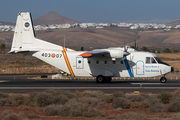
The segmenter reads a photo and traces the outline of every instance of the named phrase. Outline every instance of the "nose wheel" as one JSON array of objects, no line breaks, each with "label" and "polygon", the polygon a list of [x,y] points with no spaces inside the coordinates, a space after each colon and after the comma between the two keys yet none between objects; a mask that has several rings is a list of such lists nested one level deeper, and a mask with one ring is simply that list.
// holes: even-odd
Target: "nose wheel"
[{"label": "nose wheel", "polygon": [[167,79],[166,80],[165,74],[164,76],[160,78],[160,82],[162,83],[166,83]]},{"label": "nose wheel", "polygon": [[96,77],[96,81],[97,83],[101,83],[106,82],[107,83],[111,82],[112,78],[111,77],[107,77],[100,75]]}]

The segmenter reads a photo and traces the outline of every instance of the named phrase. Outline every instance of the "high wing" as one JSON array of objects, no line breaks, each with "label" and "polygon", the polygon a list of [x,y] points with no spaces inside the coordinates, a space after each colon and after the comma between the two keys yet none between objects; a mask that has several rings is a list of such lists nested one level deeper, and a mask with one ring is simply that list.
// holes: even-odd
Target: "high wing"
[{"label": "high wing", "polygon": [[84,57],[85,58],[94,57],[95,56],[106,55],[110,53],[109,51],[100,50],[97,50],[93,51],[86,51],[85,53],[78,55]]},{"label": "high wing", "polygon": [[123,48],[110,48],[106,49],[98,49],[91,51],[86,51],[78,56],[81,56],[85,58],[97,56],[101,56],[104,55],[105,57],[109,57],[113,59],[111,60],[115,60],[117,58],[123,58],[125,56],[129,55],[130,53],[126,51],[125,52]]}]

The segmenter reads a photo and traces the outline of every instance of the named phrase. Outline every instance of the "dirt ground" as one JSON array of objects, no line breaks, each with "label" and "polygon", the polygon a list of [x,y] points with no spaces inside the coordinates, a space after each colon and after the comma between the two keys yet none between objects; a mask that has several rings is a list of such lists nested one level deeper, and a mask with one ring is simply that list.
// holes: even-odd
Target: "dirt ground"
[{"label": "dirt ground", "polygon": [[59,73],[60,71],[60,70],[40,60],[34,57],[27,55],[28,56],[23,56],[23,54],[0,54],[0,61],[1,65],[0,74],[16,74],[33,73]]}]

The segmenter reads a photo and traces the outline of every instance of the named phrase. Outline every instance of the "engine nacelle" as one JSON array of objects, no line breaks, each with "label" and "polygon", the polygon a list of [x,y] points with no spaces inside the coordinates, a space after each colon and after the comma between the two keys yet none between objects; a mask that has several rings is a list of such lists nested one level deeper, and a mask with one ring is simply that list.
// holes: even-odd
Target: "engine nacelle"
[{"label": "engine nacelle", "polygon": [[115,59],[118,58],[123,58],[124,56],[124,51],[123,50],[113,49],[115,50],[111,49],[112,50],[106,50],[109,51],[110,54],[109,55],[105,55],[106,57],[110,57]]}]

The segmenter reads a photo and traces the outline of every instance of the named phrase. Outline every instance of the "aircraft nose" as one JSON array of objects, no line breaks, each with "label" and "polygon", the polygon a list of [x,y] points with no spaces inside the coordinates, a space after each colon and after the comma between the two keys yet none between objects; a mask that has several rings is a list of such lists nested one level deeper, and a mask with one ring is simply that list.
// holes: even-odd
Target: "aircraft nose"
[{"label": "aircraft nose", "polygon": [[175,71],[174,70],[173,66],[172,68],[171,66],[171,72]]}]

